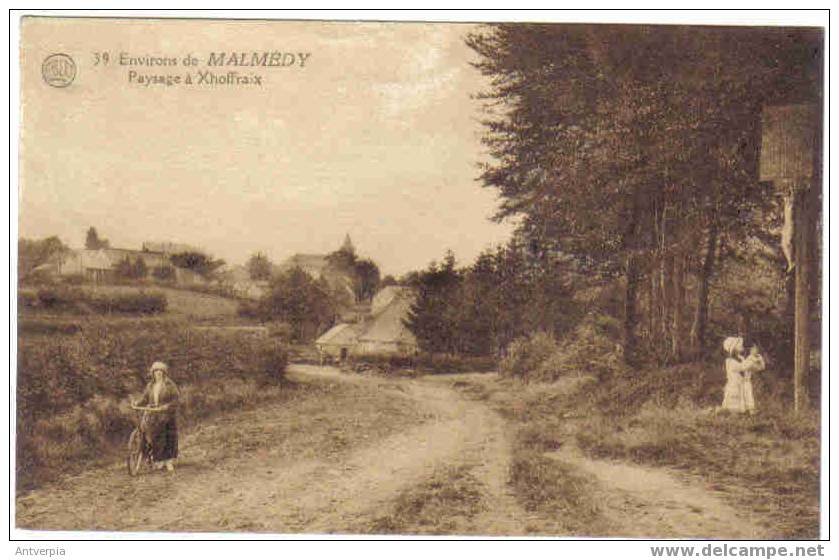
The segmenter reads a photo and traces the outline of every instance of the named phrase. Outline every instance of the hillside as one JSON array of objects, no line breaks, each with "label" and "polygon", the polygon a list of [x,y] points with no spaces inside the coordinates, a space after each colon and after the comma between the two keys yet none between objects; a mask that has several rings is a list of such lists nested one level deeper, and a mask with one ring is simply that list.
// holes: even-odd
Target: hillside
[{"label": "hillside", "polygon": [[[142,287],[138,286],[83,286],[83,291],[92,295],[105,295],[109,296],[126,294],[149,293],[161,293],[165,295],[167,302],[166,311],[157,317],[173,318],[204,322],[225,322],[232,319],[239,320],[237,316],[238,303],[237,299],[188,290],[157,286]],[[21,296],[36,297],[37,289],[24,288],[19,291]],[[45,309],[36,311],[28,310],[26,315],[40,316],[54,313]],[[79,313],[70,311],[69,316]],[[68,312],[63,312],[62,316],[67,316]],[[21,313],[25,310],[18,308]]]},{"label": "hillside", "polygon": [[166,315],[202,320],[213,319],[221,319],[236,316],[238,303],[236,299],[187,290],[162,287],[142,288],[131,286],[102,286],[85,288],[95,293],[128,293],[142,290],[163,292],[166,296],[168,303]]}]

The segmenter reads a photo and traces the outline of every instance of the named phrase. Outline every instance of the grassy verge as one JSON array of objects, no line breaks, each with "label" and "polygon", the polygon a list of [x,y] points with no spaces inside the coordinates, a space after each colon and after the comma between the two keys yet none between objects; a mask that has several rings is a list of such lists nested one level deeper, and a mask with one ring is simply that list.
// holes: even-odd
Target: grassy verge
[{"label": "grassy verge", "polygon": [[[18,430],[16,485],[19,493],[28,491],[53,481],[64,475],[72,475],[92,466],[107,463],[122,458],[128,436],[136,424],[137,416],[125,403],[102,397],[92,399],[61,414],[45,418]],[[210,382],[193,384],[182,388],[179,426],[187,429],[203,420],[234,409],[252,407],[268,401],[281,402],[293,397],[300,390],[288,383],[268,385],[254,380],[233,379],[222,392],[217,384]]]},{"label": "grassy verge", "polygon": [[430,480],[409,489],[400,494],[390,512],[375,519],[363,528],[358,528],[359,532],[371,534],[432,535],[446,534],[451,535],[471,533],[469,521],[485,509],[482,494],[482,484],[473,477],[468,466],[450,466],[435,473]]},{"label": "grassy verge", "polygon": [[[525,510],[553,520],[563,536],[601,536],[607,534],[607,525],[599,504],[591,497],[595,495],[594,483],[587,477],[580,474],[572,467],[561,462],[547,457],[530,443],[521,442],[515,452],[510,474],[510,483],[519,502],[524,506]],[[540,531],[538,527],[531,527],[537,535]]]},{"label": "grassy verge", "polygon": [[[592,456],[625,460],[656,466],[674,467],[703,477],[711,486],[728,494],[736,506],[748,508],[769,519],[776,538],[791,539],[810,539],[819,537],[819,416],[813,412],[795,415],[764,394],[764,409],[752,417],[719,413],[684,399],[674,404],[648,401],[636,410],[626,411],[609,407],[604,394],[592,395],[606,413],[589,418],[581,424],[576,437],[579,446]],[[607,392],[605,387],[595,392]]]},{"label": "grassy verge", "polygon": [[694,364],[682,366],[604,376],[600,380],[569,374],[550,384],[529,384],[503,378],[488,382],[471,382],[460,388],[475,398],[489,402],[516,427],[515,462],[510,479],[519,500],[530,508],[573,520],[568,534],[597,534],[595,529],[605,527],[584,479],[574,480],[574,473],[544,457],[544,453],[572,444],[590,456],[682,470],[703,478],[711,488],[722,492],[733,506],[762,518],[776,539],[810,539],[819,537],[819,416],[816,411],[795,415],[783,397],[789,389],[770,372],[755,383],[759,412],[752,417],[715,412],[725,382],[718,364]]}]

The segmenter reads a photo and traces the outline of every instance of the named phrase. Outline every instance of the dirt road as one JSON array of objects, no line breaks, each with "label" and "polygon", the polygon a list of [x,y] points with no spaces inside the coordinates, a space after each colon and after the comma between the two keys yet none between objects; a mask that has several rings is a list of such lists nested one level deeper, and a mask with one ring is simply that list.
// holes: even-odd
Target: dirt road
[{"label": "dirt road", "polygon": [[771,538],[759,520],[732,507],[720,493],[712,490],[698,480],[687,482],[684,478],[666,470],[610,461],[590,459],[572,448],[546,454],[551,458],[572,466],[579,472],[589,476],[595,481],[597,489],[591,499],[600,502],[610,536],[641,538],[653,537],[744,539],[753,540]]},{"label": "dirt road", "polygon": [[[182,437],[180,468],[174,473],[150,473],[132,480],[120,463],[94,470],[35,491],[17,500],[17,526],[22,528],[79,530],[88,529],[119,531],[238,531],[284,533],[339,533],[381,514],[401,491],[426,479],[444,465],[470,465],[492,510],[503,514],[482,520],[475,532],[490,534],[515,534],[523,532],[518,520],[525,518],[505,486],[509,459],[509,445],[502,420],[484,405],[466,400],[447,385],[410,380],[393,381],[342,374],[333,369],[293,365],[288,376],[298,383],[348,391],[347,401],[334,406],[345,407],[363,394],[372,399],[363,419],[341,419],[337,410],[325,410],[313,401],[226,415]],[[325,431],[346,440],[342,450],[332,445],[314,452],[305,434],[278,433],[278,426],[289,423],[292,414],[300,428]],[[388,414],[372,408],[385,402],[420,412],[400,419],[395,411]],[[380,430],[386,424],[403,425],[395,434]],[[348,420],[350,427],[337,424]]]},{"label": "dirt road", "polygon": [[[510,481],[512,428],[485,402],[468,397],[456,387],[470,383],[486,383],[489,376],[441,376],[418,379],[390,379],[344,374],[330,368],[297,365],[290,368],[289,378],[302,388],[300,398],[223,415],[190,430],[182,437],[180,465],[175,473],[156,472],[130,479],[121,462],[66,478],[16,499],[18,528],[60,530],[294,533],[333,533],[426,532],[485,535],[563,534],[562,514],[523,508],[512,492]],[[701,484],[688,483],[663,470],[592,460],[570,449],[546,454],[594,482],[591,497],[602,513],[601,536],[760,538],[758,527]],[[437,503],[437,509],[422,510],[426,503]]]}]

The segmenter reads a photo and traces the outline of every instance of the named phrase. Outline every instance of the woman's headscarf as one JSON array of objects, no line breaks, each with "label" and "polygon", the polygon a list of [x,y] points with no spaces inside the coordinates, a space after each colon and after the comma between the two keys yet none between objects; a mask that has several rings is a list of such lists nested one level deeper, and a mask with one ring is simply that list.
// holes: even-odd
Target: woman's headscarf
[{"label": "woman's headscarf", "polygon": [[168,375],[168,367],[164,362],[158,361],[153,363],[149,370],[149,374],[153,376],[154,372],[158,370],[163,371],[164,375]]},{"label": "woman's headscarf", "polygon": [[723,348],[725,352],[729,355],[733,355],[738,349],[742,350],[744,342],[742,337],[729,337],[724,340],[723,344]]}]

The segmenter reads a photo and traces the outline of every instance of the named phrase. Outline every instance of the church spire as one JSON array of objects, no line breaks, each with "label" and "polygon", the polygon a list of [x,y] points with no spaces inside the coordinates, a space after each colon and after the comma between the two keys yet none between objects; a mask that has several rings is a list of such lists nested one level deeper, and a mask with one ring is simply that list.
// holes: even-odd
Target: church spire
[{"label": "church spire", "polygon": [[341,250],[355,255],[355,248],[351,239],[348,233],[347,233],[344,241],[341,247]]}]

